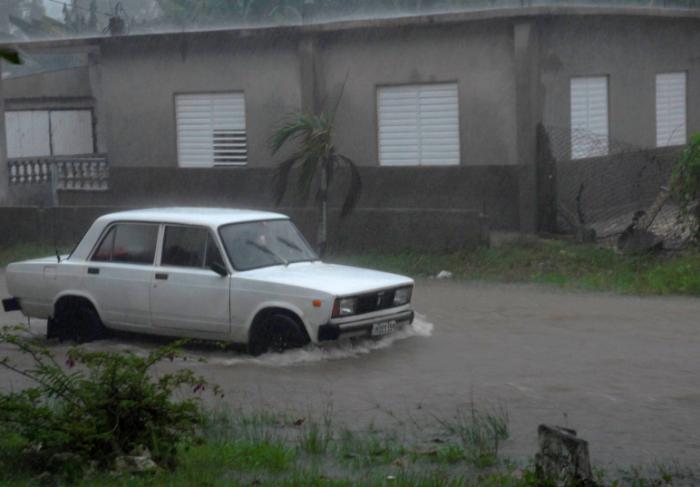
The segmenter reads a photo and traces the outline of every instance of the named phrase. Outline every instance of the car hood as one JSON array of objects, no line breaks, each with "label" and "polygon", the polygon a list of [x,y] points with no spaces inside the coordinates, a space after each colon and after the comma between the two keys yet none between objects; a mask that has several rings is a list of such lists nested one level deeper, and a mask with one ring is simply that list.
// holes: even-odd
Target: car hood
[{"label": "car hood", "polygon": [[317,290],[337,296],[345,296],[405,285],[413,284],[413,280],[405,276],[361,268],[317,262],[305,262],[281,266],[275,266],[238,273],[237,277]]}]

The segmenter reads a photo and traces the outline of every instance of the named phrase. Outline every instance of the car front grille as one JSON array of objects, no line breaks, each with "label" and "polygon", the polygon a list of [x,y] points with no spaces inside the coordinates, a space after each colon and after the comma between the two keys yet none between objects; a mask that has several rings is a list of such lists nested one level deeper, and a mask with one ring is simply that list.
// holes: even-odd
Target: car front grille
[{"label": "car front grille", "polygon": [[393,303],[394,299],[395,289],[370,293],[358,296],[355,314],[363,314],[386,309],[394,307]]}]

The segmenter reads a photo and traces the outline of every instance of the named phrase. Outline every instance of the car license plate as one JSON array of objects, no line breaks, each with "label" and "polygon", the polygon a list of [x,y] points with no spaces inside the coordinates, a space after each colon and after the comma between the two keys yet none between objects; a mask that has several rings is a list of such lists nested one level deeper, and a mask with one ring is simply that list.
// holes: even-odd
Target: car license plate
[{"label": "car license plate", "polygon": [[392,321],[379,322],[372,325],[371,336],[383,336],[389,334],[393,332],[397,329],[397,322],[392,320]]}]

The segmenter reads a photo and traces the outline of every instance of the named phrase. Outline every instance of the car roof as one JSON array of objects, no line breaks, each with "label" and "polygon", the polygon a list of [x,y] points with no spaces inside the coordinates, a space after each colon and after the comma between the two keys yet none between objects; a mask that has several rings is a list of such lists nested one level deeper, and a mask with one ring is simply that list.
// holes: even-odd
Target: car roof
[{"label": "car roof", "polygon": [[171,207],[167,208],[157,208],[130,210],[112,213],[101,216],[98,220],[110,222],[115,221],[135,221],[152,222],[175,223],[216,227],[227,224],[254,221],[276,219],[290,219],[286,215],[270,212],[241,209],[192,207]]}]

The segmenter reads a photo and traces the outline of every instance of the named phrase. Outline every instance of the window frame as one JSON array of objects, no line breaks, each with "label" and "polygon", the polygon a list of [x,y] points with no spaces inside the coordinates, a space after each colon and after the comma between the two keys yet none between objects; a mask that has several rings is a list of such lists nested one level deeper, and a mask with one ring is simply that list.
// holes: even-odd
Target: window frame
[{"label": "window frame", "polygon": [[[249,105],[247,101],[247,94],[245,89],[198,91],[177,91],[172,94],[172,119],[175,132],[175,150],[177,167],[185,169],[204,169],[234,167],[248,167],[250,160],[250,150],[249,123]],[[243,116],[245,128],[246,144],[246,162],[237,162],[217,163],[213,160],[207,166],[182,165],[180,159],[180,137],[178,127],[178,114],[177,101],[179,96],[214,95],[242,95],[244,104]]]},{"label": "window frame", "polygon": [[[102,231],[92,248],[86,261],[91,265],[105,265],[103,264],[118,265],[155,266],[159,258],[159,249],[162,238],[161,224],[158,222],[132,221],[114,221],[109,223]],[[149,225],[157,227],[154,256],[151,263],[126,262],[120,261],[115,261],[111,260],[112,254],[109,261],[94,260],[95,254],[109,234],[112,229],[119,225]],[[114,247],[114,239],[112,244]]]},{"label": "window frame", "polygon": [[[167,264],[163,264],[162,260],[166,242],[165,235],[168,227],[177,227],[203,230],[207,232],[207,237],[213,239],[215,245],[220,254],[221,260],[230,272],[230,267],[227,261],[226,254],[222,250],[219,237],[217,239],[217,232],[212,231],[210,227],[203,225],[198,225],[178,223],[169,223],[165,222],[160,224],[161,226],[161,237],[159,241],[156,258],[156,267],[163,268],[183,270],[193,270],[215,272],[204,265],[202,267],[182,266]],[[206,264],[206,256],[203,264]]]},{"label": "window frame", "polygon": [[27,156],[7,157],[11,159],[38,158],[47,157],[68,157],[86,154],[55,155],[54,138],[51,115],[55,112],[89,112],[90,116],[90,135],[92,143],[92,148],[91,152],[87,154],[97,154],[97,134],[96,125],[95,108],[91,106],[67,106],[65,107],[43,108],[33,107],[35,108],[14,108],[5,110],[5,118],[10,113],[35,112],[46,112],[48,119],[47,131],[50,154],[34,156]]},{"label": "window frame", "polygon": [[[380,167],[397,167],[401,168],[422,167],[446,167],[459,166],[463,165],[463,142],[462,125],[461,88],[458,78],[438,81],[424,82],[384,83],[375,85],[374,104],[374,114],[376,143],[375,147],[377,164]],[[454,85],[456,89],[457,131],[458,154],[456,163],[452,164],[422,164],[421,148],[417,157],[416,164],[383,164],[381,156],[380,113],[380,91],[384,89],[398,88],[419,88],[435,86]]]},{"label": "window frame", "polygon": [[[575,161],[602,157],[606,157],[610,155],[611,130],[611,108],[610,91],[611,78],[609,73],[594,73],[592,74],[577,74],[569,76],[568,89],[568,99],[569,103],[568,107],[569,131],[569,151],[568,155],[570,160]],[[574,147],[573,132],[574,128],[573,121],[573,97],[572,95],[573,81],[577,79],[605,79],[606,117],[606,149],[605,153],[587,154],[583,156],[574,156]]]},{"label": "window frame", "polygon": [[[689,111],[688,98],[688,70],[676,70],[674,71],[670,71],[656,72],[654,78],[654,124],[655,122],[654,133],[655,138],[654,143],[654,148],[664,148],[681,147],[687,144],[689,135],[688,124],[688,115]],[[684,103],[683,107],[684,111],[684,118],[683,122],[684,126],[683,140],[680,144],[676,143],[669,143],[659,144],[659,126],[658,91],[659,77],[664,75],[683,75],[684,86],[684,90],[683,94],[684,98]]]}]

